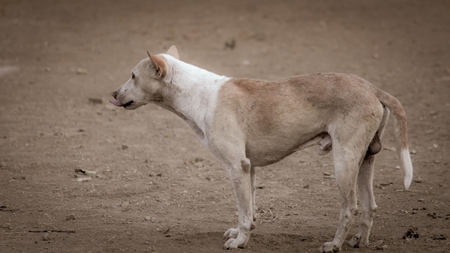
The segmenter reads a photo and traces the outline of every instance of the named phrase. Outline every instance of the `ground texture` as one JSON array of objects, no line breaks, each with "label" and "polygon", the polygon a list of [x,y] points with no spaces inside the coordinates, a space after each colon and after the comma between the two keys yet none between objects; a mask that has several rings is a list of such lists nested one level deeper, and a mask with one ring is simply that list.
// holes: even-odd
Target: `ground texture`
[{"label": "ground texture", "polygon": [[[129,78],[131,68],[146,56],[146,50],[155,53],[165,52],[172,44],[177,45],[183,60],[223,75],[274,80],[309,72],[344,72],[359,75],[397,97],[404,105],[409,121],[410,146],[415,173],[410,191],[403,191],[403,173],[398,167],[399,161],[394,150],[392,118],[383,140],[384,150],[378,155],[375,182],[375,195],[379,206],[369,248],[357,249],[343,246],[345,252],[450,252],[450,42],[450,5],[448,1],[255,1],[87,1],[16,1],[0,0],[0,252],[222,252],[222,233],[237,223],[235,200],[227,174],[184,122],[170,113],[151,104],[131,112],[107,104],[110,93]],[[312,148],[293,155],[274,165],[258,169],[258,188],[257,201],[261,215],[247,248],[238,252],[315,252],[322,243],[333,238],[338,219],[339,199],[330,155],[322,157]]]}]

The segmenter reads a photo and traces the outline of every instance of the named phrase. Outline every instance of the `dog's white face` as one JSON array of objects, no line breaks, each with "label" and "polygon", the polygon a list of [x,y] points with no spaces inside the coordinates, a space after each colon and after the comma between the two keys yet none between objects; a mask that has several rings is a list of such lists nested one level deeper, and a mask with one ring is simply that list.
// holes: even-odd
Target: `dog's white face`
[{"label": "dog's white face", "polygon": [[[167,60],[162,56],[156,56],[147,52],[148,58],[144,59],[133,68],[130,79],[115,91],[112,93],[113,99],[109,100],[114,105],[130,110],[136,109],[150,102],[162,102],[163,98],[162,94],[162,90],[164,86],[163,80],[167,73]],[[167,54],[179,60],[179,55],[176,47],[172,46],[167,52]]]},{"label": "dog's white face", "polygon": [[115,105],[130,110],[132,110],[151,102],[161,100],[162,79],[160,74],[160,70],[153,62],[150,58],[146,58],[139,63],[133,68],[130,79],[111,94],[115,98],[109,101]]}]

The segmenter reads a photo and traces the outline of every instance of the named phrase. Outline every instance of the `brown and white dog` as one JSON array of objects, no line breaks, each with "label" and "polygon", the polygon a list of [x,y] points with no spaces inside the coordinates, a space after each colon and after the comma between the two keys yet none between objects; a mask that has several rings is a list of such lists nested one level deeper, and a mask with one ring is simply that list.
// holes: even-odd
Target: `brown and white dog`
[{"label": "brown and white dog", "polygon": [[131,78],[113,93],[112,104],[129,109],[135,109],[148,103],[154,103],[178,115],[188,123],[204,144],[223,164],[229,173],[236,196],[238,209],[238,228],[230,228],[224,235],[226,249],[245,247],[250,237],[250,232],[255,226],[256,213],[255,200],[255,167],[272,164],[299,150],[314,145],[319,145],[319,153],[324,154],[332,150],[336,179],[341,197],[340,219],[334,239],[323,244],[319,250],[323,252],[335,252],[340,250],[357,212],[356,187],[358,187],[362,212],[358,232],[349,242],[350,246],[361,247],[368,245],[374,214],[377,208],[373,193],[373,165],[375,156],[381,149],[380,139],[382,135],[391,110],[395,120],[395,138],[399,157],[405,173],[404,184],[407,189],[411,184],[413,170],[408,148],[406,115],[401,105],[397,99],[357,76],[347,74],[327,73],[306,74],[279,81],[269,81],[231,78],[218,75],[179,60],[178,50],[173,45],[166,54],[153,55],[148,53],[149,57],[141,61],[132,71]]}]

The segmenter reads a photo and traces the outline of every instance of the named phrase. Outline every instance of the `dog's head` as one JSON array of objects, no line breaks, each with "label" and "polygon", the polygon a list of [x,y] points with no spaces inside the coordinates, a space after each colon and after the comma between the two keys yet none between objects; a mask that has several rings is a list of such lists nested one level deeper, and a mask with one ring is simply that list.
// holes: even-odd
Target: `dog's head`
[{"label": "dog's head", "polygon": [[[164,85],[163,80],[166,76],[168,71],[167,60],[162,55],[153,55],[147,52],[148,58],[144,59],[133,68],[130,79],[111,94],[114,98],[109,101],[114,105],[130,110],[134,109],[151,102],[160,102],[162,99],[162,89]],[[168,50],[167,54],[179,59],[179,55],[175,46],[173,46]]]}]

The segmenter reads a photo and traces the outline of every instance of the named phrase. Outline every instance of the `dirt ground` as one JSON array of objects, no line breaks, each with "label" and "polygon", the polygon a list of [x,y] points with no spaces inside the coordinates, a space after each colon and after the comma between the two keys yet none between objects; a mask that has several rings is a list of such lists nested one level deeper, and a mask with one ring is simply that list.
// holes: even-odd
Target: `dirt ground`
[{"label": "dirt ground", "polygon": [[[411,153],[414,167],[414,180],[409,191],[403,191],[403,173],[398,167],[399,161],[394,150],[392,118],[383,140],[384,149],[378,157],[376,166],[375,193],[379,208],[375,220],[369,248],[359,249],[343,247],[345,252],[450,252],[450,28],[450,1],[314,1],[137,1],[49,1],[0,1],[0,252],[222,252],[222,234],[237,223],[236,206],[230,182],[225,171],[184,122],[171,113],[152,104],[129,112],[107,103],[110,93],[129,78],[131,69],[149,52],[162,53],[175,43],[183,60],[223,75],[274,80],[308,72],[344,72],[359,75],[395,96],[402,102],[408,115]],[[261,215],[247,248],[237,252],[315,252],[322,243],[333,238],[338,220],[339,202],[330,155],[321,158],[314,147],[297,153],[274,165],[258,169],[257,203]],[[411,226],[415,228],[413,233],[406,234]]]}]

